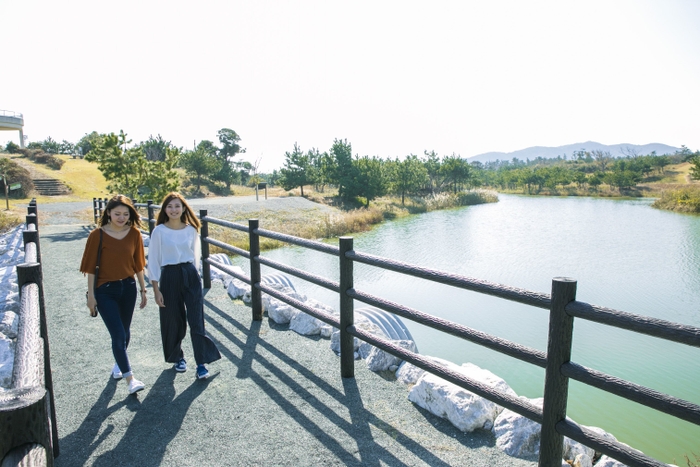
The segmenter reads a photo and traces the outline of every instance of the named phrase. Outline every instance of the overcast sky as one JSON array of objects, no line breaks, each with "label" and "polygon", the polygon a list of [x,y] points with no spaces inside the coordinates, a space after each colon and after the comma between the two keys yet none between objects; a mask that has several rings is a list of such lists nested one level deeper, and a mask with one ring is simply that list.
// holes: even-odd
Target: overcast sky
[{"label": "overcast sky", "polygon": [[[467,157],[490,151],[510,152],[532,146],[556,146],[581,142],[645,144],[654,142],[700,150],[700,0],[622,1],[346,1],[176,1],[0,0],[0,109],[22,112],[30,142],[51,138],[75,142],[88,132],[126,132],[135,144],[157,134],[187,149],[205,138],[217,142],[216,131],[229,127],[239,133],[247,161],[260,159],[263,172],[279,168],[296,141],[304,151],[313,147],[327,151],[335,138],[349,140],[355,154],[395,158],[434,149],[440,155],[458,154]],[[1,132],[0,142],[19,141],[17,132]]]}]

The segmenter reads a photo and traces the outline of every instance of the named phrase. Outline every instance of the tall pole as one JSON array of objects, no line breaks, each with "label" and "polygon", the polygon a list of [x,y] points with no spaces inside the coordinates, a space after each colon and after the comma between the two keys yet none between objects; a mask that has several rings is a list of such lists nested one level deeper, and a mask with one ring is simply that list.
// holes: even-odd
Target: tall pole
[{"label": "tall pole", "polygon": [[7,182],[5,174],[3,174],[3,180],[5,192],[6,204],[6,210],[9,210],[9,191]]}]

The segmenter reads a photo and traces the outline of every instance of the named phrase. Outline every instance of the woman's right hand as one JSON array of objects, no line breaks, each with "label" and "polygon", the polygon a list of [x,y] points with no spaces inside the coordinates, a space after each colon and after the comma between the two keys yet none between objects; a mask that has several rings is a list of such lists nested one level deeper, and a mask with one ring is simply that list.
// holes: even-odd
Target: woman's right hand
[{"label": "woman's right hand", "polygon": [[165,307],[163,296],[159,289],[155,288],[154,289],[154,297],[156,304],[160,307]]},{"label": "woman's right hand", "polygon": [[87,302],[87,306],[89,310],[91,318],[92,317],[96,317],[97,315],[97,308],[96,310],[97,303],[95,298],[93,294],[88,294]]}]

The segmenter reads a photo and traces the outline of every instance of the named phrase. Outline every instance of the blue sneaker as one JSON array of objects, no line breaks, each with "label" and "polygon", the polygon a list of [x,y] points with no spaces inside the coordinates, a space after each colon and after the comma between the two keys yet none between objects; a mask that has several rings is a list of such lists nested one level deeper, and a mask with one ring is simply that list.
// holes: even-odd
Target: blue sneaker
[{"label": "blue sneaker", "polygon": [[196,378],[199,379],[206,379],[209,377],[209,373],[207,369],[204,364],[199,364],[198,366],[197,364],[196,374]]},{"label": "blue sneaker", "polygon": [[173,367],[173,369],[177,372],[185,372],[187,369],[186,360],[182,357]]}]

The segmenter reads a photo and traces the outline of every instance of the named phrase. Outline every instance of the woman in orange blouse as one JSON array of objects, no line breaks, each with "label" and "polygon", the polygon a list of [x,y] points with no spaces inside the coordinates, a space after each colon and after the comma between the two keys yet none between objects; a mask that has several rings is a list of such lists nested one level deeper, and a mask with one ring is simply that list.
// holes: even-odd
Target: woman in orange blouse
[{"label": "woman in orange blouse", "polygon": [[[126,378],[130,395],[145,388],[144,384],[133,376],[127,353],[130,336],[130,326],[135,306],[137,293],[135,280],[138,280],[141,295],[140,308],[144,308],[147,302],[144,278],[145,259],[143,242],[140,231],[140,217],[129,198],[122,195],[115,195],[107,204],[103,214],[99,221],[99,227],[91,232],[88,238],[79,270],[88,276],[88,294],[87,303],[91,316],[95,316],[99,313],[111,336],[113,354],[116,362],[112,371],[112,377],[116,379]],[[99,272],[96,285],[94,276],[101,236],[102,244]]]}]

